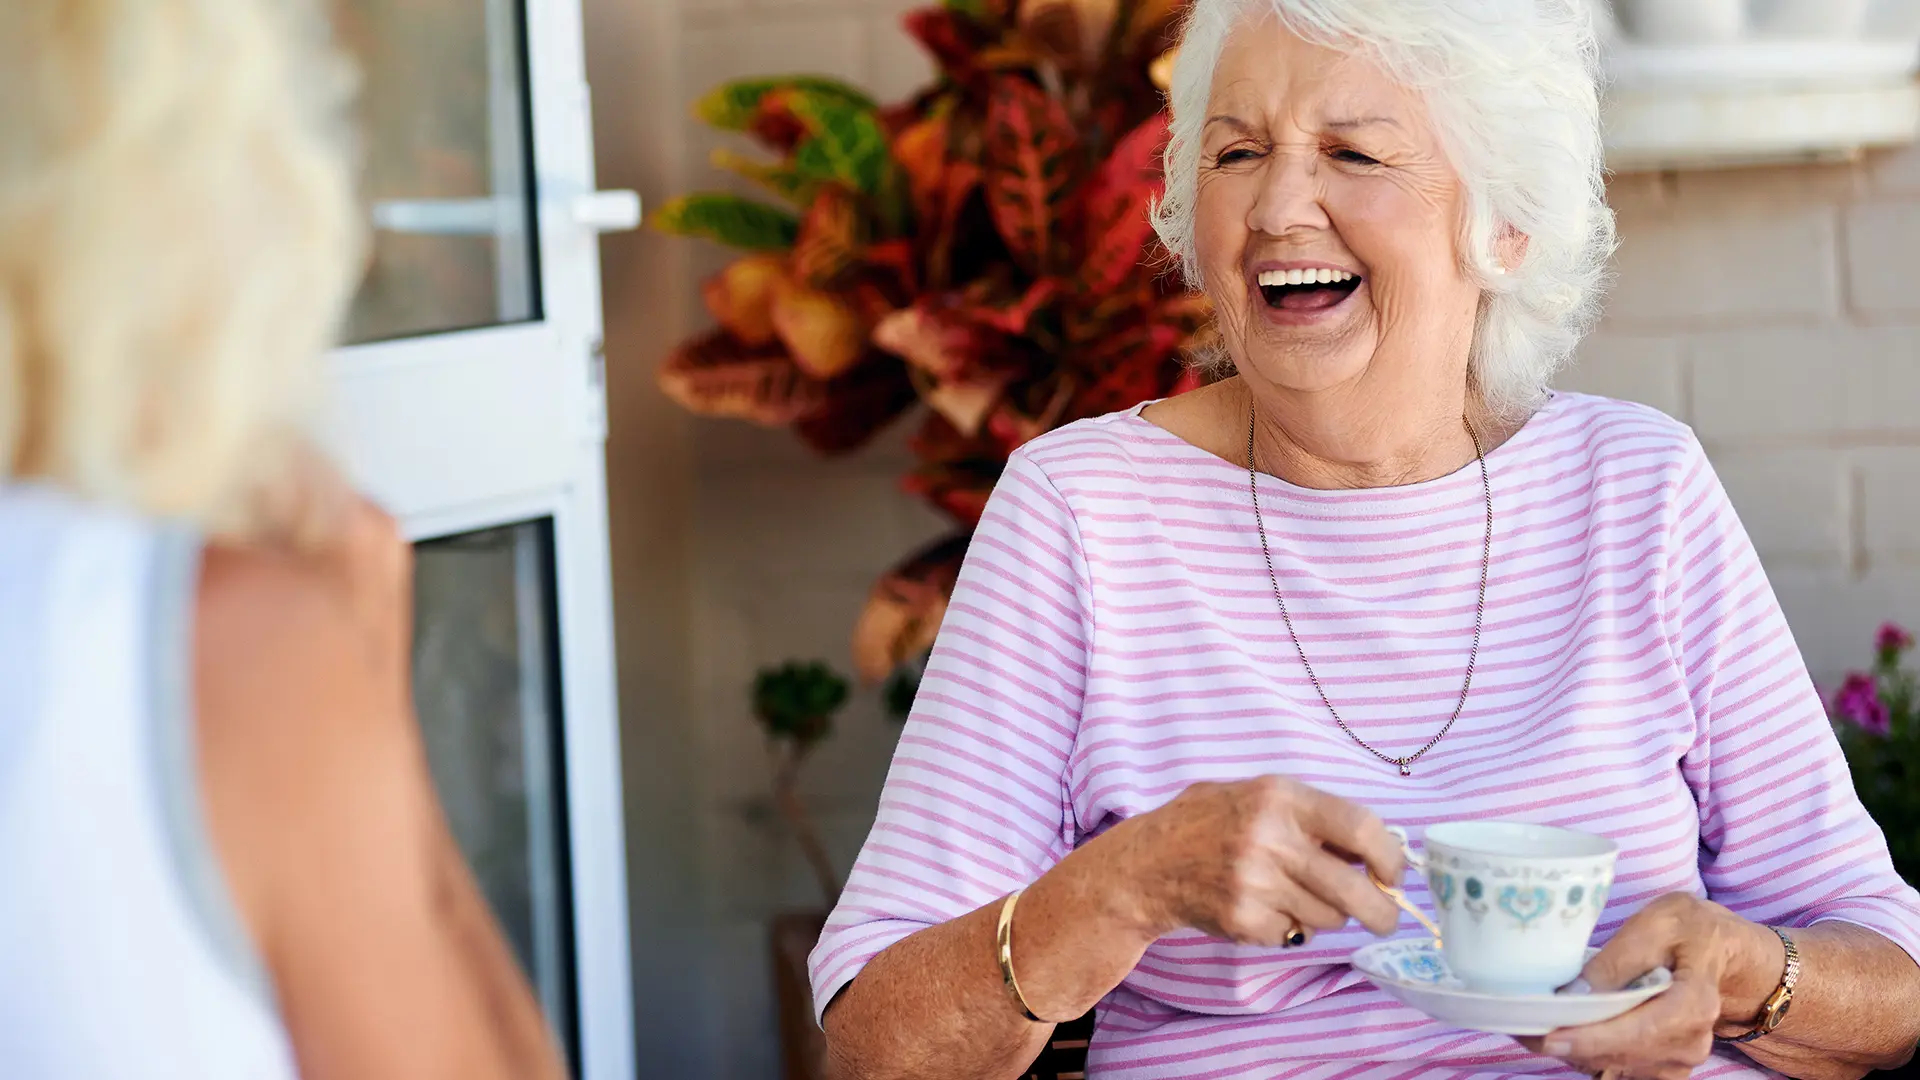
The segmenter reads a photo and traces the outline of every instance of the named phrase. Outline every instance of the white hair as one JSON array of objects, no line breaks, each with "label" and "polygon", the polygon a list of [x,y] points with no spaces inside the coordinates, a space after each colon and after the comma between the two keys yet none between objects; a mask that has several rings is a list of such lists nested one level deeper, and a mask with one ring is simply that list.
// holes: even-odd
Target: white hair
[{"label": "white hair", "polygon": [[298,467],[299,428],[357,271],[362,243],[344,124],[351,79],[326,42],[325,25],[313,0],[5,0],[0,3],[0,479],[32,479],[148,513],[219,523],[249,514],[246,505]]},{"label": "white hair", "polygon": [[[1165,153],[1166,189],[1153,212],[1156,229],[1193,289],[1204,287],[1193,236],[1202,134],[1215,70],[1229,35],[1245,20],[1270,10],[1302,39],[1371,57],[1394,78],[1423,95],[1446,153],[1462,181],[1467,215],[1460,248],[1465,269],[1483,288],[1470,365],[1470,382],[1494,414],[1517,419],[1538,405],[1555,373],[1596,318],[1615,236],[1613,215],[1605,203],[1604,166],[1599,122],[1597,45],[1586,0],[1192,0],[1169,90],[1171,138]],[[1504,225],[1529,238],[1523,262],[1502,275],[1493,246]]]}]

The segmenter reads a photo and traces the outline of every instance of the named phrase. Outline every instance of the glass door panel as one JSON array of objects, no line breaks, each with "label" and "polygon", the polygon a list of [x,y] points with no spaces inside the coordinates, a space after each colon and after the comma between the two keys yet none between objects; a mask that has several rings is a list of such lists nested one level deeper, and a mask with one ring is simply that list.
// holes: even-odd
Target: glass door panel
[{"label": "glass door panel", "polygon": [[370,266],[350,313],[344,341],[353,344],[525,321],[541,317],[529,146],[526,35],[520,0],[333,0],[342,41],[360,68],[359,125],[365,156],[363,182],[376,230]]},{"label": "glass door panel", "polygon": [[399,519],[416,546],[415,698],[434,781],[458,843],[582,1080],[633,1080],[625,863],[605,516],[597,231],[631,219],[632,194],[596,190],[578,0],[323,0],[337,17],[338,35],[359,67],[363,185],[375,231],[370,272],[353,306],[345,345],[332,355],[332,387],[315,433],[356,482]]},{"label": "glass door panel", "polygon": [[416,705],[433,777],[453,833],[520,961],[534,983],[550,1021],[568,1047],[570,1060],[578,1060],[571,988],[574,976],[556,627],[553,534],[549,521],[535,521],[480,530],[416,544],[414,669]]}]

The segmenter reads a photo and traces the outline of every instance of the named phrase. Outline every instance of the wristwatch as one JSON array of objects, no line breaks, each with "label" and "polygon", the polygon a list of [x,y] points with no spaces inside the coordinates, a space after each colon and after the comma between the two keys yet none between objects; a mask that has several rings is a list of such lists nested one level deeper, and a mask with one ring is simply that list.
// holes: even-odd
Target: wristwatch
[{"label": "wristwatch", "polygon": [[1770,927],[1784,944],[1786,960],[1781,983],[1762,1005],[1757,1022],[1753,1029],[1742,1035],[1722,1040],[1734,1044],[1749,1042],[1770,1034],[1783,1022],[1790,1008],[1801,967],[1800,957],[1795,943],[1786,932],[1776,927]]}]

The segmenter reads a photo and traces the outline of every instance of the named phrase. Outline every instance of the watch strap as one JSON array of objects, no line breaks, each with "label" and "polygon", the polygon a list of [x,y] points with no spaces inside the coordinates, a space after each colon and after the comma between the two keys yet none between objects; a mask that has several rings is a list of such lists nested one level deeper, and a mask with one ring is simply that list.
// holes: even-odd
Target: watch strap
[{"label": "watch strap", "polygon": [[1728,1038],[1722,1041],[1734,1044],[1747,1043],[1771,1034],[1783,1020],[1791,1004],[1801,967],[1801,960],[1797,946],[1789,934],[1777,927],[1769,927],[1780,939],[1784,947],[1786,960],[1781,982],[1763,1005],[1757,1022],[1753,1029],[1739,1036]]}]

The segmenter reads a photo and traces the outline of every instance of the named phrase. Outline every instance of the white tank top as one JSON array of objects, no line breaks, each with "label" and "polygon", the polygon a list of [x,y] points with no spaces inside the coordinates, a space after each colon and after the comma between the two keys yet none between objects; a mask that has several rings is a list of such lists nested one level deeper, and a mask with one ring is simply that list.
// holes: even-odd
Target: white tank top
[{"label": "white tank top", "polygon": [[231,901],[205,825],[195,767],[190,681],[192,610],[200,544],[192,533],[87,505],[45,488],[0,486],[0,1076],[36,1080],[279,1080],[297,1075],[267,975]]}]

